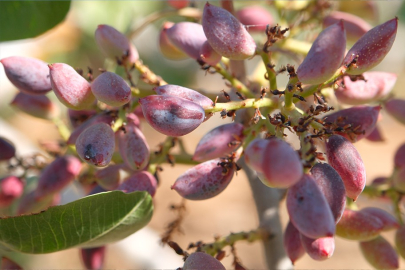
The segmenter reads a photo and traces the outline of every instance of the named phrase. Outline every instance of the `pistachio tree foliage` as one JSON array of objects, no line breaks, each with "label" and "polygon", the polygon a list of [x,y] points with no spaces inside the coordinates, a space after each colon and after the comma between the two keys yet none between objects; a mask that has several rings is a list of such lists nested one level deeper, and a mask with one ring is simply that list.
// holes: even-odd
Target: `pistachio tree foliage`
[{"label": "pistachio tree foliage", "polygon": [[[366,168],[356,147],[358,140],[382,141],[378,124],[381,109],[405,125],[405,101],[390,94],[398,75],[378,70],[378,65],[391,49],[397,33],[398,17],[373,26],[367,19],[340,10],[341,6],[324,1],[288,1],[262,2],[260,6],[246,5],[235,11],[232,1],[209,2],[199,6],[188,0],[168,0],[165,7],[172,12],[159,12],[146,19],[147,23],[163,18],[157,40],[162,54],[170,60],[193,59],[207,77],[220,76],[225,82],[214,95],[170,83],[170,78],[163,78],[144,65],[131,39],[141,29],[135,29],[127,37],[111,25],[101,24],[95,30],[94,39],[100,53],[116,66],[94,67],[87,74],[65,63],[47,63],[42,60],[15,55],[0,60],[6,75],[18,91],[10,105],[34,117],[55,121],[61,136],[58,149],[44,148],[48,152],[44,159],[19,155],[13,144],[13,138],[0,137],[0,162],[7,164],[8,171],[0,177],[0,206],[8,215],[0,218],[0,247],[17,252],[37,254],[55,252],[70,248],[79,248],[84,266],[89,269],[102,269],[109,243],[123,239],[148,224],[153,214],[153,197],[159,186],[158,176],[162,163],[189,164],[190,168],[183,172],[166,192],[176,192],[186,200],[204,201],[218,195],[230,185],[234,176],[242,167],[257,175],[256,183],[264,190],[273,190],[285,194],[279,202],[286,205],[290,222],[283,231],[283,253],[294,263],[307,253],[315,261],[327,260],[335,253],[335,237],[350,239],[359,246],[366,260],[376,269],[399,269],[399,256],[405,258],[405,230],[402,197],[405,191],[405,143],[396,151],[392,175],[371,181],[366,178]],[[263,241],[266,245],[272,236],[272,228],[258,227],[249,232],[232,233],[211,243],[193,242],[187,250],[176,243],[174,233],[181,224],[183,204],[179,209],[179,218],[170,224],[162,242],[185,260],[182,269],[230,269],[220,262],[227,255],[226,246],[231,246],[235,269],[246,269],[234,251],[238,241]],[[233,122],[216,126],[202,137],[193,153],[183,150],[182,139],[213,118],[231,118]],[[59,206],[60,192],[74,181],[80,183],[89,195],[70,203]],[[370,196],[391,201],[394,210],[390,213],[376,207],[360,208],[355,204],[359,196]],[[157,132],[166,135],[165,141],[149,145],[142,131],[141,122],[147,123]],[[244,62],[259,58],[264,71],[257,77],[246,77]],[[300,141],[299,148],[293,148],[286,140],[286,132]],[[17,269],[22,267],[8,258],[3,258],[3,267]],[[361,8],[372,14],[375,8],[373,2],[361,1]],[[395,230],[395,241],[391,244],[380,233]],[[181,17],[175,23],[164,17],[173,13]],[[283,66],[278,63],[280,57],[287,57],[290,64]],[[284,76],[289,81],[281,86],[277,80]],[[121,74],[114,73],[120,67]],[[57,96],[52,102],[50,95]]]}]

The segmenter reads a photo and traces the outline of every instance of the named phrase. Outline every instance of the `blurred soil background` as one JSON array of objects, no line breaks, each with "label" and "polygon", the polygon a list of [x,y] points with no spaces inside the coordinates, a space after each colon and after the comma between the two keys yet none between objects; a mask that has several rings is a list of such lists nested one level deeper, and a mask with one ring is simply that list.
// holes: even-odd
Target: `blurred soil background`
[{"label": "blurred soil background", "polygon": [[[93,39],[94,32],[98,24],[109,24],[124,32],[128,32],[130,24],[139,25],[146,15],[158,10],[170,9],[164,1],[74,1],[66,21],[40,37],[34,39],[0,43],[0,59],[14,55],[37,57],[49,63],[63,62],[84,70],[90,65],[98,76],[97,68],[104,66],[103,58]],[[247,231],[257,228],[258,220],[252,195],[244,171],[240,171],[225,191],[216,197],[205,201],[187,201],[187,214],[181,227],[182,233],[174,235],[173,240],[186,249],[189,243],[199,241],[212,242],[215,236],[224,236],[232,232]],[[221,89],[227,89],[223,81],[218,74],[213,75],[207,74],[192,60],[187,60],[176,62],[165,59],[159,51],[157,41],[159,29],[163,19],[149,26],[133,40],[144,63],[170,83],[182,85],[197,89],[204,89],[219,95]],[[2,69],[0,73],[0,121],[0,136],[5,136],[6,124],[16,130],[32,144],[39,147],[39,142],[60,139],[58,132],[52,123],[37,119],[16,111],[8,105],[17,91],[9,82]],[[394,152],[399,145],[405,142],[405,128],[382,111],[382,120],[379,124],[386,141],[379,144],[364,140],[355,144],[365,163],[367,170],[368,184],[377,176],[389,176],[392,170]],[[164,233],[167,224],[175,218],[175,213],[169,209],[170,204],[179,204],[181,199],[178,194],[170,189],[176,178],[190,167],[183,165],[163,165],[164,171],[160,173],[160,185],[154,199],[155,205],[155,213],[148,227],[158,236]],[[119,243],[109,246],[104,269],[133,269],[148,268],[148,263],[139,258],[134,251],[142,249],[150,251],[149,260],[163,260],[157,237]],[[312,261],[307,255],[296,263],[296,269],[372,269],[361,254],[358,243],[337,238],[335,253],[331,259],[323,262]],[[394,72],[399,76],[393,92],[399,97],[405,98],[405,47],[405,17],[401,16],[398,34],[392,50],[386,58],[375,70]],[[77,248],[51,254],[18,256],[26,269],[83,269]],[[250,244],[237,242],[236,249],[243,265],[249,269],[266,269],[261,243]],[[230,120],[223,120],[218,113],[192,133],[183,137],[186,147],[191,154],[200,138],[211,129]],[[399,8],[402,1],[375,2],[379,9],[379,18],[372,25],[377,25],[399,14]],[[159,134],[144,123],[142,129],[152,150],[156,150],[159,143],[164,140],[164,136]],[[360,197],[357,204],[360,208],[372,205],[392,211],[391,205],[387,202]],[[181,258],[169,249],[164,252],[173,254],[175,262],[164,267],[165,262],[161,261],[162,268],[176,268],[182,265]],[[283,228],[288,220],[284,201],[281,205]],[[232,259],[227,248],[227,257],[222,261],[227,268],[231,269]],[[258,63],[258,57],[247,62],[250,73]],[[23,142],[15,142],[18,146],[17,152],[22,154],[27,152]],[[283,86],[286,75],[279,75],[279,85]],[[392,244],[393,233],[384,233]],[[248,5],[245,1],[237,1],[236,6]],[[167,20],[180,21],[180,17],[171,17]],[[405,261],[401,259],[400,268],[405,269]],[[248,1],[251,3],[269,5],[258,1]],[[0,25],[0,32],[2,27],[13,27],[8,25]],[[48,95],[57,102],[52,93]]]}]

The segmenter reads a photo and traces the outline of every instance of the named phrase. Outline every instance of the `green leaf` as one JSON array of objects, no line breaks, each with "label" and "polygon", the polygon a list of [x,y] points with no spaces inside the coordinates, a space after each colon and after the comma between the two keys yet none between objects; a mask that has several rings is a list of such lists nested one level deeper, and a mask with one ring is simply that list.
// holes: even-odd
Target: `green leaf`
[{"label": "green leaf", "polygon": [[0,1],[0,24],[1,28],[0,33],[0,41],[6,41],[22,39],[35,37],[54,27],[64,19],[70,8],[70,1]]},{"label": "green leaf", "polygon": [[52,207],[41,213],[0,219],[0,245],[9,249],[25,253],[37,254],[54,252],[74,247],[94,247],[103,245],[120,240],[134,233],[146,225],[150,221],[153,211],[152,197],[146,192],[135,192],[126,194],[121,191],[113,191],[91,195],[65,205]]}]

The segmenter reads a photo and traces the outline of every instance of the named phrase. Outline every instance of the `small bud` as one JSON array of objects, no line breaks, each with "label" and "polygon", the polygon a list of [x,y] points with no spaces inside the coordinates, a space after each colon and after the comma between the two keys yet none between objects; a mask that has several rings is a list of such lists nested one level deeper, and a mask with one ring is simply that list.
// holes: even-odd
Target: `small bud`
[{"label": "small bud", "polygon": [[38,59],[33,58],[16,56],[12,56],[0,60],[4,67],[6,75],[13,85],[17,87],[21,91],[27,94],[34,95],[41,95],[45,94],[51,90],[52,88],[49,76],[49,70],[46,63]]},{"label": "small bud", "polygon": [[140,171],[142,172],[138,172],[134,173],[125,179],[121,185],[116,190],[120,190],[126,193],[137,191],[146,191],[153,197],[155,194],[157,187],[157,183],[156,179],[153,175],[146,171]]},{"label": "small bud", "polygon": [[167,84],[168,85],[165,85],[154,88],[154,91],[159,95],[167,95],[174,96],[186,99],[195,103],[199,105],[203,108],[205,109],[213,106],[213,104],[212,100],[196,91],[191,89],[180,86]]},{"label": "small bud", "polygon": [[7,176],[1,179],[0,180],[0,207],[6,207],[10,205],[11,204],[23,194],[24,188],[24,183],[18,178],[14,176]]},{"label": "small bud", "polygon": [[67,107],[72,109],[79,110],[85,109],[91,106],[95,100],[95,98],[91,91],[90,84],[70,66],[66,64],[60,63],[57,63],[48,65],[50,70],[50,76],[53,89],[58,99],[62,103]]},{"label": "small bud", "polygon": [[385,108],[388,114],[398,121],[403,124],[405,124],[405,100],[403,99],[389,99],[385,104]]},{"label": "small bud", "polygon": [[130,169],[135,170],[140,170],[144,169],[147,165],[149,161],[150,152],[149,151],[149,147],[147,143],[144,135],[136,125],[129,123],[125,127],[125,132],[121,130],[117,131],[118,145],[121,156],[125,163]]},{"label": "small bud", "polygon": [[405,167],[405,143],[403,143],[397,150],[394,157],[394,163],[395,167],[396,167],[400,168]]},{"label": "small bud", "polygon": [[166,34],[168,38],[172,44],[190,57],[197,60],[200,59],[200,51],[201,47],[206,40],[202,27],[200,24],[189,22],[181,22],[175,24],[171,27],[166,30]]},{"label": "small bud", "polygon": [[141,105],[144,116],[147,122],[156,130],[168,136],[182,136],[191,132],[199,126],[204,121],[205,115],[204,109],[199,105],[183,98],[172,96],[166,96],[152,95],[140,99],[139,101]]},{"label": "small bud", "polygon": [[103,269],[103,266],[105,258],[105,246],[100,246],[102,247],[86,248],[82,248],[80,251],[82,261],[86,269],[99,270]]},{"label": "small bud", "polygon": [[336,227],[336,235],[346,239],[364,241],[370,240],[376,238],[380,234],[384,227],[383,222],[379,218],[372,215],[366,212],[357,211],[346,209],[344,212],[342,217]]},{"label": "small bud", "polygon": [[106,167],[110,162],[114,151],[115,145],[114,133],[110,126],[104,123],[98,123],[93,125],[92,125],[82,132],[77,139],[75,144],[76,146],[76,150],[80,158],[87,163],[93,165],[100,167]]},{"label": "small bud", "polygon": [[116,165],[111,165],[107,167],[97,171],[94,174],[97,180],[98,185],[104,189],[107,190],[114,190],[119,186],[120,182],[120,170],[122,169],[122,165],[118,164]]},{"label": "small bud", "polygon": [[58,157],[43,170],[40,176],[38,181],[38,185],[36,191],[36,198],[39,199],[43,198],[54,193],[57,193],[71,183],[79,174],[81,170],[82,166],[80,160],[73,156],[68,155],[66,156]]},{"label": "small bud", "polygon": [[183,197],[190,200],[203,200],[211,198],[222,192],[228,185],[232,179],[235,171],[233,167],[227,168],[218,165],[222,161],[219,159],[214,159],[195,166],[185,172],[179,176],[171,188],[175,190]]},{"label": "small bud", "polygon": [[326,148],[328,160],[329,164],[336,170],[342,179],[346,189],[346,195],[354,200],[360,195],[364,188],[366,183],[366,174],[365,167],[360,155],[357,151],[353,144],[343,137],[338,135],[332,135],[329,139],[326,144]]},{"label": "small bud", "polygon": [[399,269],[399,260],[398,255],[395,250],[387,240],[381,236],[379,236],[372,240],[364,242],[360,242],[360,248],[364,257],[374,268],[379,269]]},{"label": "small bud", "polygon": [[288,189],[286,203],[289,216],[291,221],[301,234],[314,239],[327,236],[333,236],[335,231],[335,221],[328,203],[312,176],[305,174],[298,183]]},{"label": "small bud", "polygon": [[274,20],[272,15],[264,8],[260,6],[246,6],[236,12],[236,16],[239,21],[246,27],[249,32],[259,32],[264,33],[267,25],[274,25]]},{"label": "small bud", "polygon": [[334,91],[339,102],[352,105],[359,105],[368,103],[376,101],[380,99],[390,93],[395,84],[397,79],[397,75],[392,73],[382,72],[366,72],[363,74],[364,80],[359,79],[353,82],[349,76],[344,77],[343,82],[343,87],[341,86]]},{"label": "small bud", "polygon": [[10,141],[3,137],[0,137],[0,161],[5,161],[10,159],[14,157],[16,152],[16,150],[14,146]]},{"label": "small bud", "polygon": [[335,223],[338,223],[343,213],[346,203],[346,190],[342,179],[336,170],[327,163],[322,164],[318,163],[313,166],[310,172],[318,186],[328,202],[335,220]]},{"label": "small bud", "polygon": [[100,101],[108,105],[115,107],[119,107],[123,105],[128,103],[131,99],[131,89],[127,83],[126,83],[122,77],[112,72],[104,72],[97,77],[91,84],[91,89],[95,97]]},{"label": "small bud", "polygon": [[373,131],[379,119],[379,114],[382,106],[360,106],[362,105],[341,110],[330,114],[326,116],[323,120],[327,122],[332,122],[337,124],[337,126],[342,128],[350,125],[350,128],[345,132],[335,132],[344,137],[353,143],[358,141],[367,136]]},{"label": "small bud", "polygon": [[396,231],[395,236],[395,245],[399,254],[401,255],[401,257],[405,259],[405,225],[403,225]]},{"label": "small bud", "polygon": [[324,237],[316,239],[309,238],[302,234],[300,234],[300,236],[301,242],[307,254],[313,259],[317,261],[322,261],[328,259],[333,255],[335,248],[335,241],[333,236],[329,237]]},{"label": "small bud", "polygon": [[201,49],[200,50],[200,58],[206,63],[212,66],[214,66],[217,64],[218,64],[222,57],[221,56],[221,55],[216,52],[206,40],[202,45]]},{"label": "small bud", "polygon": [[59,109],[47,96],[43,95],[39,95],[35,96],[26,94],[20,91],[14,98],[10,105],[26,113],[31,116],[43,119],[48,120],[55,118],[59,113]]},{"label": "small bud", "polygon": [[202,252],[196,252],[191,254],[190,254],[185,261],[185,262],[182,269],[185,270],[205,270],[210,269],[221,270],[225,270],[226,268],[221,264],[222,263],[210,255],[207,254]]},{"label": "small bud", "polygon": [[284,248],[287,255],[290,259],[294,266],[295,262],[305,254],[305,250],[301,242],[300,235],[299,231],[297,230],[293,224],[289,221],[285,230],[283,240]]},{"label": "small bud", "polygon": [[362,209],[361,208],[360,212],[371,214],[372,216],[376,217],[382,221],[383,225],[382,231],[388,231],[394,229],[396,229],[400,227],[400,225],[394,216],[382,209],[374,207],[367,207]]},{"label": "small bud", "polygon": [[334,11],[326,16],[323,20],[323,27],[325,28],[337,23],[341,20],[343,20],[345,30],[346,30],[347,39],[351,40],[356,41],[366,33],[373,27],[361,18],[352,14],[344,12],[338,11]]},{"label": "small bud", "polygon": [[109,125],[113,120],[113,117],[110,115],[103,114],[101,115],[96,115],[88,119],[80,125],[77,127],[75,129],[71,134],[68,140],[67,139],[67,144],[75,144],[77,139],[82,132],[92,125],[99,123],[104,123]]},{"label": "small bud", "polygon": [[204,161],[225,156],[236,150],[240,145],[239,143],[233,144],[235,142],[241,142],[244,136],[243,133],[244,126],[239,123],[230,123],[223,125],[219,126],[210,131],[202,137],[197,146],[195,152],[193,156],[193,160],[200,161]]},{"label": "small bud", "polygon": [[233,60],[243,60],[251,57],[255,54],[256,46],[255,42],[252,37],[241,23],[228,11],[219,7],[212,5],[207,2],[204,8],[202,20],[203,29],[208,41],[214,50],[218,52],[221,55]]},{"label": "small bud", "polygon": [[390,50],[394,42],[396,36],[398,25],[398,18],[394,18],[371,29],[356,42],[347,54],[343,62],[346,65],[350,64],[355,57],[356,59],[355,68],[353,64],[347,69],[346,73],[353,75],[357,75],[369,70],[376,66],[383,60]]},{"label": "small bud", "polygon": [[129,63],[133,63],[140,58],[139,57],[137,50],[123,34],[114,28],[108,25],[98,25],[98,26],[95,32],[95,36],[96,42],[101,51],[109,58],[113,60],[122,59],[123,56],[128,54],[128,58],[126,59]]},{"label": "small bud", "polygon": [[297,75],[300,81],[305,84],[320,84],[331,78],[342,63],[344,57],[346,46],[346,39],[343,21],[340,22],[328,27],[321,32],[314,42],[306,57],[297,70]]}]

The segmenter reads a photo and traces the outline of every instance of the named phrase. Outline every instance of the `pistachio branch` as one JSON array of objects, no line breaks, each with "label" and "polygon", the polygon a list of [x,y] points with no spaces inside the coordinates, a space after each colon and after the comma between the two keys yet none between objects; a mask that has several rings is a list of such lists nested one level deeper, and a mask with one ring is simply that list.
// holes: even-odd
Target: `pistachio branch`
[{"label": "pistachio branch", "polygon": [[213,66],[217,73],[221,74],[231,85],[233,87],[239,92],[246,96],[246,97],[253,98],[254,96],[252,92],[248,89],[246,85],[226,71],[220,64],[216,64],[218,65]]},{"label": "pistachio branch", "polygon": [[251,98],[246,100],[238,101],[233,101],[225,103],[217,103],[213,106],[206,108],[205,107],[205,112],[208,113],[215,112],[219,112],[223,110],[229,111],[233,110],[237,110],[247,108],[251,108],[270,107],[275,106],[274,101],[268,98],[264,98],[260,99]]},{"label": "pistachio branch", "polygon": [[250,243],[259,240],[263,240],[267,239],[272,236],[266,231],[260,228],[248,232],[244,232],[232,233],[227,236],[218,238],[214,242],[210,243],[204,244],[200,247],[201,251],[204,251],[209,254],[213,256],[227,246],[233,246],[236,242],[241,241],[246,241]]}]

